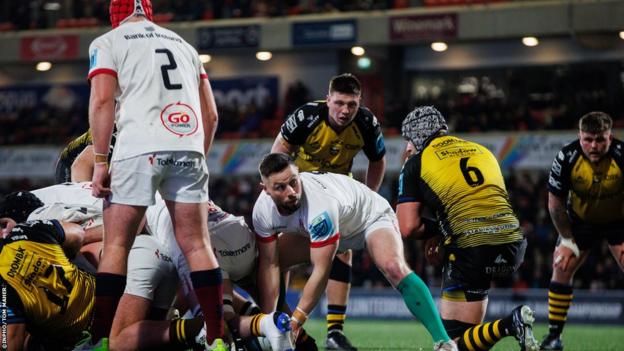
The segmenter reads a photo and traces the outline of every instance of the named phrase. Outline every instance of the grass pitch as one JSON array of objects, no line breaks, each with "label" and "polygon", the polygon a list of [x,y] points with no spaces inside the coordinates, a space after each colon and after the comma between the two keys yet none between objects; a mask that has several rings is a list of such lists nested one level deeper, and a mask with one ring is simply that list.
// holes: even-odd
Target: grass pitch
[{"label": "grass pitch", "polygon": [[[410,350],[432,350],[432,342],[424,327],[419,323],[411,321],[365,320],[347,320],[345,326],[345,333],[359,350],[365,351],[372,350],[393,350],[397,351]],[[617,351],[624,350],[624,326],[610,326],[570,324],[565,327],[563,339],[565,351]],[[326,325],[324,320],[311,320],[306,323],[305,328],[316,340],[320,350],[323,350],[326,332]],[[500,342],[491,350],[498,351],[510,351],[519,350],[519,346],[513,337],[507,337]],[[547,324],[537,324],[534,329],[535,335],[539,342],[547,332]]]}]

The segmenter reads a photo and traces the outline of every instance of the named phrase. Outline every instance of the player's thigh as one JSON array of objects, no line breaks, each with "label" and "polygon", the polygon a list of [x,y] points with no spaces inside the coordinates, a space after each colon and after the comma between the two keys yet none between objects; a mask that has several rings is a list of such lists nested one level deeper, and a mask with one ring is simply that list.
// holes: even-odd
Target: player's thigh
[{"label": "player's thigh", "polygon": [[209,178],[207,166],[204,158],[200,153],[194,152],[185,152],[179,151],[156,154],[155,158],[157,162],[163,165],[162,178],[158,186],[158,190],[164,199],[172,202],[183,203],[204,203],[208,201],[208,180]]},{"label": "player's thigh", "polygon": [[280,269],[283,271],[287,270],[297,265],[311,262],[310,261],[310,242],[309,238],[300,235],[290,234],[281,234],[278,238],[278,250]]},{"label": "player's thigh", "polygon": [[376,265],[385,275],[388,280],[395,286],[411,271],[408,267],[405,261],[403,243],[396,222],[396,217],[392,216],[382,216],[375,224],[367,229],[365,233],[366,246]]},{"label": "player's thigh", "polygon": [[[473,247],[458,247],[452,244],[446,245],[444,254],[442,293],[442,300],[448,302],[451,307],[463,303],[470,303],[473,309],[478,311],[478,306],[487,300],[491,283],[494,278],[506,278],[513,274],[522,262],[526,246],[526,240],[498,245],[484,245]],[[476,319],[477,312],[470,319]]]},{"label": "player's thigh", "polygon": [[152,154],[143,154],[121,160],[116,160],[111,162],[110,171],[111,182],[110,186],[112,194],[109,199],[110,203],[138,206],[149,206],[155,204],[155,193],[161,180],[162,176],[163,167],[153,163]]},{"label": "player's thigh", "polygon": [[152,307],[165,310],[169,308],[177,292],[178,278],[174,263],[171,255],[152,237],[148,235],[138,235],[128,257],[128,270],[125,294],[142,298],[149,301]]},{"label": "player's thigh", "polygon": [[440,315],[443,320],[457,320],[465,323],[476,324],[480,324],[484,319],[487,308],[488,299],[477,301],[453,301],[442,299],[440,305]]}]

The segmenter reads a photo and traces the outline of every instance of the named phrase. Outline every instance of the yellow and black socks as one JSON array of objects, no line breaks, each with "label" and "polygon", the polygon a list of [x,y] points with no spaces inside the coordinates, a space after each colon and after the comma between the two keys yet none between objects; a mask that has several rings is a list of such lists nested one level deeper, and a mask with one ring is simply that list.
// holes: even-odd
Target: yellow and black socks
[{"label": "yellow and black socks", "polygon": [[553,337],[559,337],[563,330],[567,317],[568,312],[572,302],[573,296],[573,290],[570,285],[557,283],[551,281],[549,286],[548,301],[548,305],[549,335]]},{"label": "yellow and black socks", "polygon": [[346,312],[347,306],[341,305],[328,305],[327,316],[326,315],[327,321],[327,332],[329,333],[334,330],[343,330],[344,322],[346,318]]},{"label": "yellow and black socks", "polygon": [[199,333],[204,325],[204,320],[202,316],[191,319],[177,319],[172,321],[169,328],[169,338],[172,346],[188,348],[198,346],[195,342],[195,338]]},{"label": "yellow and black socks", "polygon": [[252,316],[251,323],[250,321],[250,326],[251,334],[254,336],[263,336],[263,334],[261,330],[261,320],[267,315],[262,313],[258,313],[258,314]]},{"label": "yellow and black socks", "polygon": [[505,317],[506,318],[473,326],[464,331],[459,337],[457,343],[459,351],[482,351],[489,350],[499,341],[504,337],[512,335],[512,316]]}]

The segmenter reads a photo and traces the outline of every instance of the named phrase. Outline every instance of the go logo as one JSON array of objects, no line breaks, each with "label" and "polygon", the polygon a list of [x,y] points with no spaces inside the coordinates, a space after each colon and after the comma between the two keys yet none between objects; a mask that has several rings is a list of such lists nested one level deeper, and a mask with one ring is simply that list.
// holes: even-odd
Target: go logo
[{"label": "go logo", "polygon": [[189,105],[179,102],[167,105],[161,112],[160,118],[162,123],[166,129],[172,133],[181,137],[194,134],[198,128],[198,119],[196,114],[193,109]]}]

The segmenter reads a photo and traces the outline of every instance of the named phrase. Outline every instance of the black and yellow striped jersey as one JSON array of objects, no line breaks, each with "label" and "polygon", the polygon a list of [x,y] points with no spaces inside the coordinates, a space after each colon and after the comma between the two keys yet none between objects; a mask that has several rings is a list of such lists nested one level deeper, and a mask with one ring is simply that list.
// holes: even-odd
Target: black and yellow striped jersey
[{"label": "black and yellow striped jersey", "polygon": [[298,147],[295,156],[295,162],[301,171],[321,171],[344,174],[349,174],[355,157],[362,149],[370,161],[379,161],[386,153],[381,127],[371,111],[364,107],[360,107],[353,120],[345,129],[338,133],[329,125],[328,107],[324,101],[317,101],[305,104],[294,111],[287,119],[281,128],[281,135],[289,143]]},{"label": "black and yellow striped jersey", "polygon": [[7,292],[7,322],[12,324],[25,323],[28,332],[39,338],[72,344],[80,339],[82,330],[87,330],[91,323],[95,288],[95,277],[81,270],[69,261],[60,245],[65,239],[64,231],[59,222],[55,220],[38,220],[17,224],[9,235],[0,241],[0,279]]},{"label": "black and yellow striped jersey", "polygon": [[565,146],[554,159],[549,176],[548,188],[549,192],[558,197],[567,200],[568,211],[582,220],[591,224],[605,224],[624,221],[624,178],[623,174],[624,166],[624,143],[619,140],[613,139],[609,150],[606,156],[596,164],[590,162],[584,154],[578,140]]},{"label": "black and yellow striped jersey", "polygon": [[442,136],[434,138],[421,152],[411,157],[404,165],[400,175],[398,203],[419,202],[433,211],[436,215],[441,232],[445,235],[445,244],[452,244],[458,247],[472,247],[484,245],[497,245],[522,240],[523,236],[517,219],[510,204],[500,167],[494,155],[482,145],[452,136]]}]

